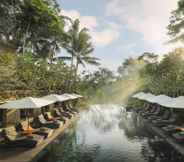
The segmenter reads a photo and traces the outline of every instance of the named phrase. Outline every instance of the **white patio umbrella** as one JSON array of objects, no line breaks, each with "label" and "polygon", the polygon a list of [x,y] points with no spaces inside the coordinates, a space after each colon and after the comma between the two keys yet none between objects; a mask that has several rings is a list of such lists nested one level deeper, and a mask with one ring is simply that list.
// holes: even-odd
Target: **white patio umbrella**
[{"label": "white patio umbrella", "polygon": [[140,94],[139,94],[137,98],[141,100],[146,100],[147,96],[147,94],[143,92]]},{"label": "white patio umbrella", "polygon": [[[19,100],[9,101],[1,105],[0,104],[0,109],[23,109],[27,110],[27,113],[29,109],[36,109],[49,105],[53,103],[53,101],[49,100],[41,99],[39,98],[27,97]],[[28,123],[28,130],[30,126],[29,118],[29,115],[27,115]]]},{"label": "white patio umbrella", "polygon": [[70,95],[72,95],[78,98],[83,98],[83,96],[78,94],[73,93]]},{"label": "white patio umbrella", "polygon": [[72,94],[66,93],[62,94],[61,96],[68,98],[67,97],[71,100],[79,98],[78,96]]},{"label": "white patio umbrella", "polygon": [[154,102],[160,105],[165,107],[169,107],[170,108],[173,101],[173,98],[165,95],[158,95],[160,96],[156,96],[154,99]]},{"label": "white patio umbrella", "polygon": [[43,99],[30,97],[27,97],[22,99],[11,101],[9,101],[1,105],[0,106],[1,109],[34,109],[43,107],[53,103],[53,101]]},{"label": "white patio umbrella", "polygon": [[183,108],[184,110],[184,96],[179,96],[181,97],[174,98],[164,95],[160,95],[156,96],[150,93],[149,93],[140,92],[132,96],[134,98],[138,98],[138,99],[147,101],[151,103],[156,103],[162,106],[170,108]]},{"label": "white patio umbrella", "polygon": [[184,109],[184,96],[180,96],[180,97],[173,98],[172,101],[171,105],[169,106],[172,108],[179,108]]},{"label": "white patio umbrella", "polygon": [[147,93],[145,97],[145,99],[147,102],[154,103],[154,100],[156,96],[150,93]]},{"label": "white patio umbrella", "polygon": [[131,97],[135,98],[140,99],[141,97],[145,95],[145,93],[143,92],[138,92],[140,93],[137,93]]},{"label": "white patio umbrella", "polygon": [[65,101],[70,100],[71,97],[66,95],[50,94],[52,95],[48,95],[41,98],[43,99],[50,100],[54,102],[61,102]]},{"label": "white patio umbrella", "polygon": [[157,96],[153,96],[155,97],[149,97],[148,102],[153,103],[157,103]]}]

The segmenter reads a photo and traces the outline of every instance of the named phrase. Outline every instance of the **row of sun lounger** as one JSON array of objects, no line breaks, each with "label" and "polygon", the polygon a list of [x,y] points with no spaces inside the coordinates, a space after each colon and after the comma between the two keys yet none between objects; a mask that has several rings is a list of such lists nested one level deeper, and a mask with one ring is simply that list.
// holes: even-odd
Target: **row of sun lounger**
[{"label": "row of sun lounger", "polygon": [[184,142],[184,122],[179,116],[179,115],[171,111],[172,110],[162,108],[158,105],[151,105],[143,110],[139,109],[138,112],[142,117],[150,122],[155,126],[158,127],[163,130],[166,134],[172,137],[177,141],[180,142]]},{"label": "row of sun lounger", "polygon": [[16,124],[17,125],[5,128],[4,128],[0,134],[2,140],[1,140],[0,144],[0,148],[15,148],[20,147],[31,148],[35,147],[45,139],[52,135],[54,131],[54,130],[59,128],[65,124],[66,120],[71,119],[74,115],[78,113],[78,111],[72,108],[65,108],[65,110],[59,108],[55,108],[53,112],[54,113],[48,112],[46,112],[34,118],[29,127],[21,122]]}]

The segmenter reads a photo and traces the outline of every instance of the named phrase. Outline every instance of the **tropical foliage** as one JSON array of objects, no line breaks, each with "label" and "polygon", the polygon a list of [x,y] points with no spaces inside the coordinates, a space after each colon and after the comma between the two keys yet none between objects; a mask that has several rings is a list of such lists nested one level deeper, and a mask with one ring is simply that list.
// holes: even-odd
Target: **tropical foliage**
[{"label": "tropical foliage", "polygon": [[158,94],[165,94],[173,97],[181,95],[184,95],[183,83],[184,75],[184,50],[182,47],[171,52],[164,56],[164,57],[161,61],[153,64],[147,64],[140,73],[145,82],[144,85],[143,90],[153,92],[151,93]]},{"label": "tropical foliage", "polygon": [[12,49],[16,50],[20,53],[24,53],[27,51],[31,52],[33,55],[37,55],[43,57],[55,54],[56,51],[59,47],[59,43],[62,41],[64,32],[63,31],[64,25],[64,21],[60,18],[58,8],[56,2],[47,0],[48,1],[38,0],[4,0],[0,2],[0,23],[1,21],[0,28],[0,38],[1,44]]},{"label": "tropical foliage", "polygon": [[[42,90],[49,91],[55,91],[62,90],[63,92],[68,91],[76,91],[80,88],[78,86],[81,79],[78,73],[79,67],[81,65],[85,66],[86,64],[99,65],[99,60],[92,55],[94,50],[88,30],[87,28],[80,29],[80,20],[72,20],[71,18],[61,15],[61,10],[56,0],[2,0],[0,4],[0,77],[1,89],[6,90],[27,90],[38,91]],[[64,49],[70,54],[66,57],[62,52]],[[71,64],[68,64],[67,60],[71,61]],[[69,20],[71,24],[65,23]],[[66,26],[70,30],[65,30]]]},{"label": "tropical foliage", "polygon": [[[115,73],[106,68],[98,67],[97,71],[89,72],[85,71],[81,72],[81,67],[85,68],[87,64],[96,66],[100,65],[99,59],[93,56],[94,48],[89,30],[80,26],[80,20],[74,20],[69,17],[63,16],[60,8],[56,0],[0,0],[0,82],[2,90],[29,90],[38,92],[42,90],[46,91],[79,92],[90,98],[90,101],[101,102],[112,102],[125,103],[132,94],[139,91],[151,92],[155,94],[165,94],[171,96],[175,96],[184,95],[184,48],[179,48],[165,55],[161,59],[157,54],[146,52],[136,58],[128,58],[122,62]],[[183,31],[184,25],[184,0],[179,0],[177,9],[171,13],[170,25],[168,25],[168,33],[171,37],[170,42],[184,40],[184,35]]]},{"label": "tropical foliage", "polygon": [[172,14],[170,18],[170,24],[168,26],[168,31],[169,29],[168,34],[172,37],[171,42],[179,41],[179,40],[183,42],[184,40],[184,31],[183,33],[184,25],[184,21],[183,17],[184,15],[184,0],[179,0],[178,3],[178,8],[172,12]]},{"label": "tropical foliage", "polygon": [[[166,55],[164,55],[163,59],[154,63],[147,63],[143,68],[139,70],[139,74],[140,78],[139,79],[141,83],[140,87],[134,91],[134,93],[140,91],[149,92],[156,95],[164,94],[168,96],[174,97],[183,96],[184,94],[184,76],[184,50],[183,48],[179,48],[174,50]],[[139,104],[143,104],[141,101],[141,103],[137,101],[130,99],[129,106],[132,104],[136,104],[137,107]]]}]

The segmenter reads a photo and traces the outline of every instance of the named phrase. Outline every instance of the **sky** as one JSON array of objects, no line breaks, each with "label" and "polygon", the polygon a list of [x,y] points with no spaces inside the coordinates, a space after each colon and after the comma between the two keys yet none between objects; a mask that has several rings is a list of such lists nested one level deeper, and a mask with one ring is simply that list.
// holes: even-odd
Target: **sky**
[{"label": "sky", "polygon": [[[169,23],[169,18],[171,15],[171,11],[177,8],[177,0],[58,0],[62,10],[62,14],[70,17],[74,19],[79,18],[81,23],[81,27],[87,27],[92,37],[92,40],[95,47],[95,51],[93,53],[94,56],[100,58],[101,66],[116,71],[117,67],[121,65],[124,59],[131,57],[136,57],[140,55],[145,52],[153,52],[157,54],[162,55],[170,51],[176,47],[180,47],[183,46],[179,43],[172,45],[166,45],[166,43],[169,39],[166,28]],[[94,70],[94,67],[88,66],[88,70]]]}]

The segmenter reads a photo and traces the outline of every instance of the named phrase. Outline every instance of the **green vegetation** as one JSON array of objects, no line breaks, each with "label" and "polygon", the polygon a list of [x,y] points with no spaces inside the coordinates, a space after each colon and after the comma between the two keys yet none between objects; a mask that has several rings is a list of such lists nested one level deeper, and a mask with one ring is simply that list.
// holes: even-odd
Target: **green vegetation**
[{"label": "green vegetation", "polygon": [[[39,95],[40,91],[51,92],[78,92],[89,98],[89,102],[108,103],[106,102],[126,103],[131,95],[137,91],[141,91],[150,92],[157,95],[162,94],[175,97],[180,95],[184,95],[184,49],[179,48],[167,54],[160,60],[159,56],[155,54],[147,52],[136,58],[129,58],[125,60],[115,73],[105,68],[99,67],[95,72],[88,72],[84,71],[79,73],[79,67],[88,64],[96,66],[100,65],[99,59],[93,56],[94,49],[88,29],[84,28],[80,29],[80,20],[72,20],[71,18],[61,15],[61,9],[55,0],[1,0],[0,5],[0,82],[1,86],[0,89],[4,92],[8,90],[12,91],[23,90],[23,91],[30,90],[34,94]],[[184,25],[183,13],[184,1],[180,0],[178,4],[178,9],[172,12],[170,23],[168,26],[168,33],[171,37],[171,41],[184,41],[184,35],[183,31]],[[65,55],[66,51],[68,55]]]},{"label": "green vegetation", "polygon": [[[132,58],[126,59],[118,69],[116,75],[115,75],[111,72],[107,70],[103,70],[103,72],[99,73],[99,71],[96,72],[90,76],[91,80],[91,85],[99,85],[97,86],[93,86],[94,92],[93,96],[91,99],[92,102],[103,103],[118,103],[125,104],[133,93],[137,91],[144,90],[148,83],[147,82],[148,76],[142,76],[146,74],[143,73],[144,69],[148,69],[145,67],[157,64],[158,56],[151,53],[144,53],[144,54],[137,58]],[[95,80],[98,79],[97,81]]]},{"label": "green vegetation", "polygon": [[[111,101],[130,105],[135,103],[138,107],[141,103],[130,98],[129,97],[134,93],[140,91],[150,92],[156,95],[163,94],[173,97],[184,95],[184,52],[184,48],[178,48],[164,55],[163,54],[163,58],[158,58],[161,56],[151,53],[143,53],[140,57],[136,58],[130,58],[124,61],[120,67],[118,68],[117,73],[116,79],[112,82],[105,85],[101,88],[100,93],[97,93],[96,98],[103,102]],[[180,0],[178,3],[178,8],[171,13],[170,23],[168,26],[168,33],[171,37],[170,43],[177,41],[184,41],[184,35],[183,31],[184,25],[184,20],[183,18],[184,14],[183,10],[184,6],[184,1]]]},{"label": "green vegetation", "polygon": [[[80,29],[80,20],[72,20],[68,17],[62,16],[60,7],[55,0],[2,0],[0,3],[0,59],[1,72],[0,79],[1,88],[4,92],[7,90],[15,91],[20,90],[30,90],[38,95],[40,91],[53,92],[63,91],[61,92],[80,91],[79,83],[82,77],[78,73],[79,65],[91,64],[96,66],[99,65],[99,60],[92,55],[94,49],[91,42],[91,38],[86,28]],[[68,56],[61,55],[64,49],[68,52]],[[68,30],[66,31],[65,29],[68,19],[71,25],[67,25]],[[67,61],[72,62],[69,65]]]},{"label": "green vegetation", "polygon": [[174,11],[172,12],[172,16],[170,18],[170,24],[168,26],[168,30],[169,30],[168,34],[170,35],[172,39],[171,38],[171,42],[174,42],[180,40],[180,41],[184,41],[184,34],[183,30],[184,26],[183,23],[184,25],[184,18],[183,20],[184,12],[184,2],[183,0],[179,0],[178,4],[178,8]]}]

